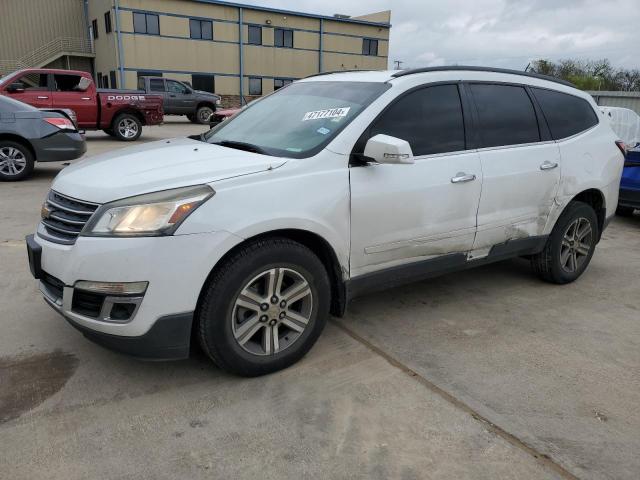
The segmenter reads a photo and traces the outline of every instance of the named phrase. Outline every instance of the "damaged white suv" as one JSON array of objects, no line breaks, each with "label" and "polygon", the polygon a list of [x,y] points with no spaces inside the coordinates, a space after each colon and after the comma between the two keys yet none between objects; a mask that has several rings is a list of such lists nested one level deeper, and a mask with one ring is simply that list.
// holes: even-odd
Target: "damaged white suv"
[{"label": "damaged white suv", "polygon": [[562,82],[532,74],[467,67],[439,68],[409,71],[349,72],[312,76],[283,88],[199,137],[161,141],[101,155],[73,164],[58,175],[44,204],[37,234],[27,237],[30,265],[46,301],[87,337],[108,347],[146,359],[186,358],[193,338],[222,369],[248,376],[268,373],[292,365],[312,347],[331,313],[341,315],[352,297],[370,291],[516,256],[527,256],[542,279],[559,284],[573,281],[585,271],[604,228],[615,211],[624,159],[613,132],[590,96]]}]

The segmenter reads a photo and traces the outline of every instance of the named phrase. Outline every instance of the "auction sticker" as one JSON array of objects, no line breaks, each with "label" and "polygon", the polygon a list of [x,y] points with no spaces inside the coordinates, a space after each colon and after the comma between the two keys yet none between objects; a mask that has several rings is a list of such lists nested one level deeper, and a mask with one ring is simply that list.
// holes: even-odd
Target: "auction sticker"
[{"label": "auction sticker", "polygon": [[306,112],[303,117],[302,121],[314,120],[319,119],[333,118],[346,117],[349,111],[350,111],[350,107],[341,107],[337,108]]}]

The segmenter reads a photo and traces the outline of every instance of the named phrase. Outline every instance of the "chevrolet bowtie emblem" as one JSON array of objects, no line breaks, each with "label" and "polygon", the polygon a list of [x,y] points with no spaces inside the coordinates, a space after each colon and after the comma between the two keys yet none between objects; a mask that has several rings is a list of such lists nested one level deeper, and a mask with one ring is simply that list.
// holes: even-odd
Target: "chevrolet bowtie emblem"
[{"label": "chevrolet bowtie emblem", "polygon": [[46,219],[49,218],[51,211],[46,204],[43,204],[41,208],[41,217],[42,219]]}]

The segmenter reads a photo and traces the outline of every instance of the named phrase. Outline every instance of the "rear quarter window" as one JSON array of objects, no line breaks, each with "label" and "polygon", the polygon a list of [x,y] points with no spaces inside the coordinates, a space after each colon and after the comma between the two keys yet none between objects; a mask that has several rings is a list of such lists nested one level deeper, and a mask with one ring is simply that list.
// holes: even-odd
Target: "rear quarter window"
[{"label": "rear quarter window", "polygon": [[556,91],[538,88],[532,88],[533,93],[542,110],[554,140],[558,140],[572,136],[587,130],[592,127],[598,124],[598,117],[589,103],[585,100],[576,96]]}]

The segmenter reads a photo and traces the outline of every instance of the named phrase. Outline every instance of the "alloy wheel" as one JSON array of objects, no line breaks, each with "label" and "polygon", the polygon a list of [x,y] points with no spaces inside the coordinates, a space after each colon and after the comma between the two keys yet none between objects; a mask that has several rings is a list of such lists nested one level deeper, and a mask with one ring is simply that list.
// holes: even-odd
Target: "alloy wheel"
[{"label": "alloy wheel", "polygon": [[567,272],[574,273],[582,266],[588,257],[593,244],[593,230],[590,221],[584,217],[580,217],[572,222],[565,231],[562,241],[560,253],[560,260],[562,268]]},{"label": "alloy wheel", "polygon": [[118,124],[118,130],[122,137],[127,138],[131,138],[135,137],[138,133],[138,124],[133,120],[129,118],[123,118]]},{"label": "alloy wheel", "polygon": [[292,345],[300,338],[310,322],[313,308],[313,295],[309,283],[302,274],[291,268],[272,268],[258,274],[245,285],[235,299],[231,319],[234,338],[240,347],[251,354],[265,356],[278,354]]},{"label": "alloy wheel", "polygon": [[198,119],[201,123],[205,123],[209,122],[210,118],[213,113],[212,109],[211,109],[207,107],[203,107],[198,110]]},{"label": "alloy wheel", "polygon": [[27,160],[23,152],[14,147],[0,147],[0,171],[6,175],[13,176],[20,174],[27,166]]}]

